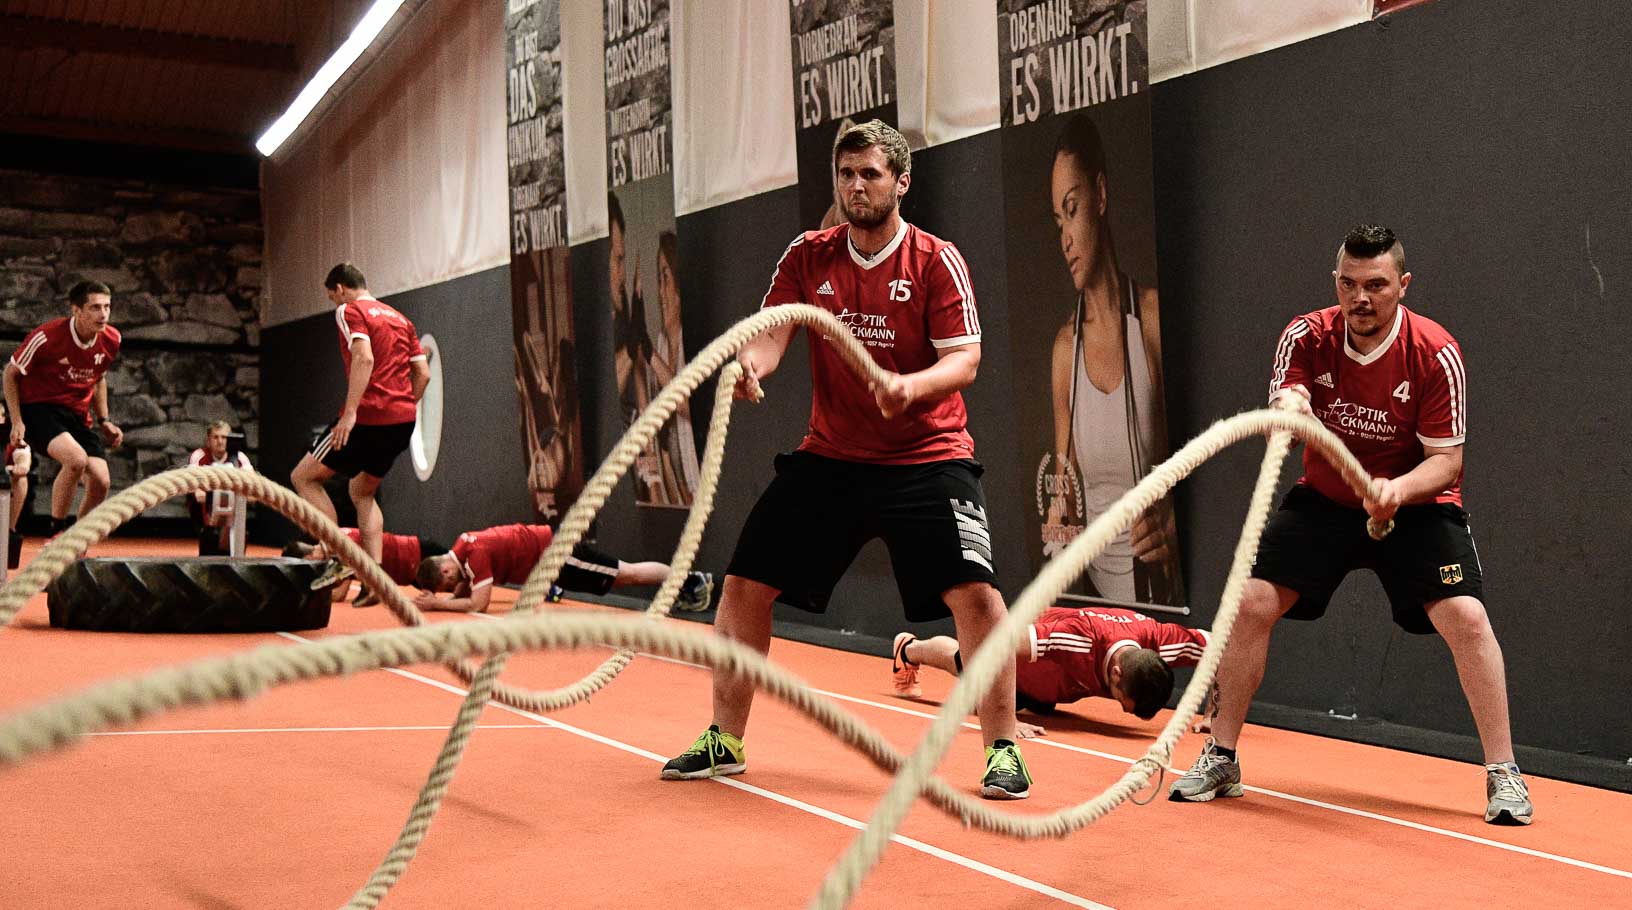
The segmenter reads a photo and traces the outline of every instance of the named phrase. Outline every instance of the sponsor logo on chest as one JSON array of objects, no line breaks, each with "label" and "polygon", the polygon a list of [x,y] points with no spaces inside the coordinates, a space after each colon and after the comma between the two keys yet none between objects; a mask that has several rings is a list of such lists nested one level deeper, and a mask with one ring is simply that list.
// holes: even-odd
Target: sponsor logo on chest
[{"label": "sponsor logo on chest", "polygon": [[1394,422],[1394,416],[1389,410],[1370,407],[1338,398],[1318,411],[1317,415],[1325,425],[1346,436],[1378,442],[1393,441],[1401,432]]},{"label": "sponsor logo on chest", "polygon": [[849,328],[852,334],[867,347],[893,349],[895,344],[896,331],[888,326],[888,314],[873,314],[853,312],[845,308],[835,315],[838,320]]}]

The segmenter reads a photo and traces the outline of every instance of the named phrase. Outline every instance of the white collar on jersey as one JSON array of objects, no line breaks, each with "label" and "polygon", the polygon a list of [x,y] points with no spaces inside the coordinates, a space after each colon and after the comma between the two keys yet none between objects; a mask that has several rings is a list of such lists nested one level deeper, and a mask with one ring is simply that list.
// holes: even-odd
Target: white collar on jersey
[{"label": "white collar on jersey", "polygon": [[1344,351],[1349,358],[1361,365],[1367,365],[1374,362],[1383,356],[1389,349],[1396,339],[1403,323],[1404,309],[1403,305],[1397,305],[1396,316],[1386,339],[1368,354],[1362,354],[1355,349],[1350,342],[1349,332],[1345,322],[1344,343]]},{"label": "white collar on jersey", "polygon": [[851,257],[855,264],[864,269],[870,269],[886,260],[901,244],[908,230],[908,224],[905,219],[901,219],[897,233],[884,247],[870,257],[866,256],[859,252],[850,235],[850,230],[846,231],[848,249]]},{"label": "white collar on jersey", "polygon": [[1140,645],[1137,641],[1128,639],[1121,639],[1111,645],[1107,648],[1104,661],[1101,669],[1103,675],[1101,681],[1107,695],[1115,696],[1111,691],[1111,685],[1109,676],[1111,667],[1118,653],[1127,648],[1139,649]]},{"label": "white collar on jersey", "polygon": [[73,318],[70,316],[68,322],[68,326],[71,338],[78,348],[85,350],[89,350],[95,346],[101,333],[92,334],[90,340],[82,342],[75,327]]}]

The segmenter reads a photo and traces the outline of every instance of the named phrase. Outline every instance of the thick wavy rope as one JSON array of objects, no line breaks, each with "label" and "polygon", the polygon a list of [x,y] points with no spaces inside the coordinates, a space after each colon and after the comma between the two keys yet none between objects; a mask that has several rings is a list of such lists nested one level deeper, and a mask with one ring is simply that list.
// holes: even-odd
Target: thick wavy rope
[{"label": "thick wavy rope", "polygon": [[[325,543],[389,601],[409,628],[261,649],[102,684],[85,692],[0,719],[0,761],[15,762],[113,724],[127,723],[183,705],[247,697],[272,684],[435,660],[461,668],[462,658],[536,649],[613,646],[625,651],[642,648],[739,674],[804,712],[888,771],[908,761],[868,728],[757,653],[714,636],[652,623],[642,618],[531,613],[594,511],[573,509],[524,589],[522,608],[499,623],[423,625],[424,619],[347,537],[293,493],[256,475],[224,468],[193,468],[154,477],[107,501],[48,547],[0,593],[0,622],[8,622],[23,602],[88,546],[153,502],[199,489],[232,489],[271,504]],[[1294,431],[1335,464],[1357,492],[1367,489],[1369,478],[1336,438],[1312,418],[1260,410],[1218,422],[1140,482],[1121,502],[1117,518],[1103,515],[1058,556],[1023,593],[996,635],[1012,654],[1016,635],[1137,515],[1210,457],[1234,442],[1271,431]],[[1021,838],[1062,837],[1109,811],[1100,801],[1126,799],[1170,753],[1178,725],[1199,706],[1229,632],[1220,624],[1168,730],[1124,778],[1096,799],[1043,817],[999,812],[931,776],[897,783],[876,817],[887,822],[897,799],[909,804],[921,789],[937,807],[983,829]],[[779,307],[749,318],[704,350],[631,429],[597,477],[623,471],[683,397],[748,340],[767,328],[792,322],[821,327],[870,382],[883,374],[842,326],[823,311],[808,307]],[[480,689],[492,683],[494,700],[506,701],[494,682],[502,663],[489,661],[461,712],[396,846],[349,906],[374,906],[405,866],[435,810],[481,703]],[[935,741],[942,724],[953,730],[994,677],[1003,654],[990,640],[975,656],[929,735],[914,755],[913,771],[934,766],[951,738]],[[818,898],[822,907],[845,902],[889,838],[869,830],[834,871]],[[1262,522],[1245,528],[1235,563],[1250,563]],[[713,423],[704,462],[722,459],[725,421]],[[716,417],[728,408],[733,375],[716,390]],[[712,502],[700,489],[693,516]],[[677,587],[683,569],[677,566],[664,585]],[[1273,490],[1274,478],[1260,477],[1259,488]],[[689,567],[690,552],[675,560]]]}]

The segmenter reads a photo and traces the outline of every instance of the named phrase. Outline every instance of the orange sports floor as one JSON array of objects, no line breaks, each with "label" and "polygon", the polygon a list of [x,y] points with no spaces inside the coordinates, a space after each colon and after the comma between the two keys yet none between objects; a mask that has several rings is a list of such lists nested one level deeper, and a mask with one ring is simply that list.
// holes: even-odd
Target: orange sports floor
[{"label": "orange sports floor", "polygon": [[[1527,829],[1483,825],[1483,776],[1480,767],[1255,726],[1243,741],[1248,797],[1205,804],[1129,805],[1064,841],[1017,842],[974,831],[920,803],[853,907],[1378,908],[1632,907],[1632,795],[1530,777],[1538,821]],[[342,905],[385,854],[414,800],[461,699],[453,677],[438,666],[281,687],[248,702],[179,711],[0,771],[0,908],[328,908]],[[749,773],[729,781],[661,782],[659,763],[688,745],[708,715],[708,671],[662,658],[641,658],[591,701],[545,718],[490,705],[417,858],[383,906],[401,908],[528,907],[802,907],[888,787],[885,774],[779,702],[760,698],[748,739]],[[275,635],[196,637],[69,632],[49,628],[42,594],[0,634],[0,707],[7,711],[111,677],[295,638]],[[1107,700],[1053,718],[1048,738],[1023,746],[1037,782],[1031,800],[1008,808],[1034,814],[1085,800],[1113,781],[1160,727],[1125,717]],[[925,704],[892,697],[887,661],[779,640],[771,654],[908,751],[924,731],[950,680],[927,672]],[[577,680],[608,651],[517,656],[503,679],[548,688]],[[972,790],[980,770],[980,739],[972,728],[955,745],[941,773]],[[389,612],[337,604],[325,636],[393,626]],[[114,541],[95,548],[96,555],[183,553],[178,541]],[[1175,757],[1186,765],[1200,746],[1192,735]]]}]

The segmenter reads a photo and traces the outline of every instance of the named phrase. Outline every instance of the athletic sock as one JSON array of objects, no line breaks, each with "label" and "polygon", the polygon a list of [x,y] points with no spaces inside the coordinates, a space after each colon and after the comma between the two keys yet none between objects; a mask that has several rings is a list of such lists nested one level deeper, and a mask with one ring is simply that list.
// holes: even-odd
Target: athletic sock
[{"label": "athletic sock", "polygon": [[1224,757],[1233,762],[1237,760],[1237,753],[1235,748],[1228,748],[1220,746],[1215,743],[1213,749],[1215,753]]}]

